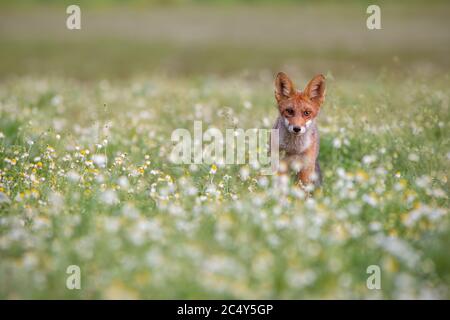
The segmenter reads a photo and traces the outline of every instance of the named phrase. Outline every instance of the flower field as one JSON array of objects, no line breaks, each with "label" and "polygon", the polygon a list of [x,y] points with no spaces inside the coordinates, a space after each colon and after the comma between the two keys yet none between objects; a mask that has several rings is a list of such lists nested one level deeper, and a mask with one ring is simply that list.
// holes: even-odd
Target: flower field
[{"label": "flower field", "polygon": [[[57,76],[17,76],[3,81],[0,87],[0,298],[247,298],[264,299],[337,298],[400,299],[450,298],[450,233],[448,172],[450,159],[449,122],[450,81],[447,74],[429,79],[419,76],[402,78],[386,73],[363,79],[327,77],[328,93],[318,123],[321,136],[320,160],[324,176],[323,187],[309,197],[286,176],[261,176],[254,167],[246,165],[175,165],[169,160],[172,147],[171,134],[176,127],[192,130],[193,120],[201,120],[205,128],[270,128],[277,115],[273,94],[273,75],[264,73],[255,78],[241,74],[225,77],[134,77],[128,81],[108,80],[85,82]],[[67,267],[75,264],[81,269],[81,291],[66,288]],[[366,284],[370,265],[380,266],[381,290],[369,290]]]}]

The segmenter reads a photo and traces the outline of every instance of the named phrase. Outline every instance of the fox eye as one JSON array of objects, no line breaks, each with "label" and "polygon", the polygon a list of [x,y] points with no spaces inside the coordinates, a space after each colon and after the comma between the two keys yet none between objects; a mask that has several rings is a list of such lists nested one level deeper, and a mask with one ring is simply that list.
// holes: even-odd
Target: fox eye
[{"label": "fox eye", "polygon": [[289,116],[293,116],[294,114],[294,110],[291,108],[287,108],[286,111]]},{"label": "fox eye", "polygon": [[309,111],[305,111],[303,112],[304,116],[308,116],[312,113]]}]

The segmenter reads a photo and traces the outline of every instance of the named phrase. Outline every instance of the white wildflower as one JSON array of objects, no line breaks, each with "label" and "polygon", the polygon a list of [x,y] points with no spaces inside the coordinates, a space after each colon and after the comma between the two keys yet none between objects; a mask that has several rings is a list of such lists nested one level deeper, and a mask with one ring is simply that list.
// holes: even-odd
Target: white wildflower
[{"label": "white wildflower", "polygon": [[362,162],[367,165],[368,165],[376,161],[377,159],[376,155],[366,155],[362,158]]},{"label": "white wildflower", "polygon": [[119,201],[117,194],[114,190],[107,190],[103,192],[102,192],[100,196],[100,200],[104,203],[108,205],[113,205],[118,203]]},{"label": "white wildflower", "polygon": [[98,167],[103,168],[106,166],[107,161],[107,157],[105,155],[101,154],[96,154],[92,156],[92,160]]},{"label": "white wildflower", "polygon": [[413,153],[412,153],[408,155],[408,159],[411,161],[416,162],[418,162],[420,158],[419,157],[417,154]]},{"label": "white wildflower", "polygon": [[249,177],[249,173],[250,175],[249,169],[246,167],[242,167],[239,172],[239,173],[241,180],[246,181]]},{"label": "white wildflower", "polygon": [[128,190],[129,186],[129,182],[126,176],[120,176],[118,180],[118,184],[122,189],[127,190]]},{"label": "white wildflower", "polygon": [[342,146],[341,140],[338,138],[334,138],[333,141],[333,147],[338,149],[339,148]]},{"label": "white wildflower", "polygon": [[426,188],[430,185],[431,181],[431,178],[428,176],[424,175],[419,177],[415,180],[416,185],[421,188]]},{"label": "white wildflower", "polygon": [[377,200],[373,197],[369,195],[365,194],[362,196],[362,200],[368,204],[373,207],[376,207],[377,203]]},{"label": "white wildflower", "polygon": [[68,172],[67,173],[67,177],[70,181],[74,182],[78,182],[80,179],[80,175],[76,172],[72,170]]},{"label": "white wildflower", "polygon": [[5,193],[1,192],[0,193],[0,204],[5,203],[9,203],[11,202],[9,198]]}]

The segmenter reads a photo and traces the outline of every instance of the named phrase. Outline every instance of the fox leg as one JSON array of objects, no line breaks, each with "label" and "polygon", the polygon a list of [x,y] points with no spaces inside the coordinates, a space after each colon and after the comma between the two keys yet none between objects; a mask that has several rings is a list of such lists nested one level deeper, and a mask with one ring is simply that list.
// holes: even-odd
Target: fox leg
[{"label": "fox leg", "polygon": [[315,186],[317,186],[318,178],[319,178],[318,174],[320,171],[317,160],[318,152],[318,144],[316,143],[302,153],[302,159],[303,159],[302,163],[303,165],[297,175],[300,182],[305,186],[313,184]]},{"label": "fox leg", "polygon": [[309,164],[305,166],[299,171],[298,176],[299,181],[303,184],[303,186],[309,185],[314,183],[314,176],[316,172],[315,168],[315,164]]},{"label": "fox leg", "polygon": [[320,186],[322,181],[322,177],[319,162],[315,160],[314,164],[303,167],[298,174],[298,178],[304,186],[311,184],[312,184],[316,187]]},{"label": "fox leg", "polygon": [[315,180],[314,182],[316,187],[320,186],[322,183],[322,175],[320,166],[318,160],[316,160],[315,165]]}]

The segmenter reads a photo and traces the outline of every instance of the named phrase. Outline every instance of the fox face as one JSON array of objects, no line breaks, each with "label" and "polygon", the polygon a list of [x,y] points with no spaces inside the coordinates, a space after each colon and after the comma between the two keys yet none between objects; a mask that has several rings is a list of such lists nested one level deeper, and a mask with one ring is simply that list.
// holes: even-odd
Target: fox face
[{"label": "fox face", "polygon": [[280,115],[283,119],[284,125],[289,132],[296,135],[300,135],[306,133],[309,127],[313,124],[315,119],[318,114],[325,97],[325,77],[322,75],[315,76],[307,85],[303,91],[297,91],[294,86],[293,83],[285,73],[281,72],[277,76],[275,82],[275,96],[279,109]]}]

